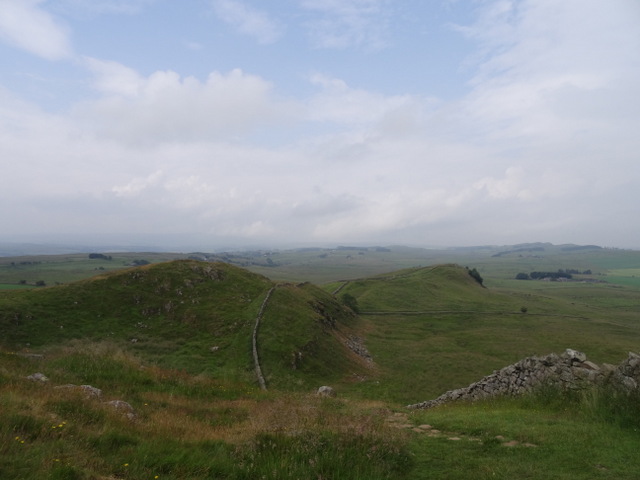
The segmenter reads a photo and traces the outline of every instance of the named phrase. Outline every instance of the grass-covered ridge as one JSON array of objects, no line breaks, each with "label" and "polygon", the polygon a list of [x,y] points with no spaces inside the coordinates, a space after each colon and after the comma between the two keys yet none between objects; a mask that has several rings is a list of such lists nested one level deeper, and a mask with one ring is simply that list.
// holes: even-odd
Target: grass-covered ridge
[{"label": "grass-covered ridge", "polygon": [[249,382],[253,381],[252,335],[257,315],[268,291],[276,287],[264,313],[259,332],[258,352],[269,379],[282,387],[289,378],[289,386],[308,386],[311,380],[320,381],[325,374],[332,381],[350,373],[354,366],[349,351],[340,341],[340,331],[355,324],[354,315],[321,289],[312,285],[277,285],[265,277],[228,264],[182,260],[144,266],[102,275],[70,284],[25,291],[5,291],[0,293],[0,327],[3,332],[2,344],[9,350],[46,352],[74,341],[108,343],[133,352],[150,363],[165,367],[183,369],[193,374],[203,374]]},{"label": "grass-covered ridge", "polygon": [[[624,359],[627,351],[637,351],[640,340],[640,326],[632,318],[638,304],[638,294],[630,291],[618,297],[619,287],[610,295],[599,296],[593,289],[601,287],[588,284],[572,285],[570,298],[532,291],[526,293],[483,287],[470,276],[467,268],[453,264],[403,270],[383,275],[350,281],[342,286],[338,295],[350,294],[357,300],[369,349],[380,368],[376,381],[361,383],[355,386],[362,394],[375,398],[383,397],[408,404],[420,397],[422,401],[434,398],[451,389],[464,387],[496,370],[526,357],[564,351],[568,347],[588,352],[593,361],[617,364]],[[579,295],[590,295],[588,303],[579,302]],[[608,297],[609,303],[594,305]]]}]

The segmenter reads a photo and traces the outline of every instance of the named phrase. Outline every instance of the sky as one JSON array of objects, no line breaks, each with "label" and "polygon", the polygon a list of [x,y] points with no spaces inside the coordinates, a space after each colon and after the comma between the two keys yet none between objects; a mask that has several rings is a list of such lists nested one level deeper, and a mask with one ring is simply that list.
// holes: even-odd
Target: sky
[{"label": "sky", "polygon": [[357,244],[431,246],[507,245],[539,241],[640,249],[640,0],[187,0],[0,0],[0,241],[150,244],[175,248],[285,247]]}]

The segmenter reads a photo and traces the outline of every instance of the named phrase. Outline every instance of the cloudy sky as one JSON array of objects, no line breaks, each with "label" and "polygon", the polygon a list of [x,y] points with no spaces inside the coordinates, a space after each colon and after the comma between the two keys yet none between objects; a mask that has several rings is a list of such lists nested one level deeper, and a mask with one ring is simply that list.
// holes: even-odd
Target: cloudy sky
[{"label": "cloudy sky", "polygon": [[213,248],[249,245],[280,246],[345,244],[474,245],[542,241],[640,248],[640,1],[631,0],[0,0],[0,241],[72,241]]}]

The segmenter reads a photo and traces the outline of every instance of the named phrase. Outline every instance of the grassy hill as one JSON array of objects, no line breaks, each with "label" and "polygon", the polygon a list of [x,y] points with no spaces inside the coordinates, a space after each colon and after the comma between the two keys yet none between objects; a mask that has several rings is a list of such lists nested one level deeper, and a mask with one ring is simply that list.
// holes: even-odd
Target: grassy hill
[{"label": "grassy hill", "polygon": [[[78,346],[105,344],[129,351],[150,364],[247,383],[255,382],[252,336],[258,312],[268,292],[273,289],[259,329],[258,352],[264,375],[271,386],[282,389],[308,389],[331,382],[356,395],[412,404],[465,385],[521,358],[574,348],[588,352],[593,361],[618,363],[627,351],[637,350],[640,337],[637,315],[638,296],[635,290],[619,286],[572,283],[519,282],[523,289],[485,288],[471,276],[468,269],[455,264],[420,267],[327,285],[324,290],[310,283],[276,283],[265,277],[225,263],[178,260],[113,272],[70,284],[31,290],[0,292],[0,326],[3,332],[2,345],[9,351],[47,352],[72,344]],[[375,361],[373,365],[347,347],[355,341],[368,348]],[[337,300],[346,294],[357,300],[359,317]]]},{"label": "grassy hill", "polygon": [[450,389],[463,387],[495,370],[529,356],[563,351],[568,347],[588,352],[593,361],[619,363],[628,351],[636,351],[640,342],[640,327],[637,322],[638,294],[634,291],[616,287],[611,294],[607,286],[587,284],[555,285],[572,289],[569,296],[550,295],[548,291],[539,292],[533,289],[523,292],[482,287],[462,266],[450,264],[404,270],[385,275],[350,281],[343,285],[338,295],[351,294],[358,302],[369,349],[381,369],[375,382],[365,382],[356,386],[361,393],[372,398],[387,398],[400,402],[411,403],[414,398],[433,398]]},{"label": "grassy hill", "polygon": [[252,335],[260,306],[271,288],[275,288],[260,326],[258,347],[265,375],[277,385],[289,384],[309,387],[311,381],[336,380],[359,367],[339,338],[355,321],[355,316],[324,291],[312,285],[277,285],[267,278],[227,264],[182,260],[144,266],[102,275],[70,284],[25,291],[5,291],[0,293],[0,327],[3,332],[2,344],[7,350],[46,352],[69,344],[86,345],[101,343],[128,350],[148,362],[166,368],[182,369],[194,375],[207,374],[215,377],[253,382]]},{"label": "grassy hill", "polygon": [[[526,356],[562,351],[569,346],[584,351],[596,362],[618,363],[640,344],[637,289],[613,284],[521,282],[509,289],[505,277],[489,277],[488,288],[479,284],[465,267],[453,263],[407,269],[328,284],[321,288],[309,283],[277,283],[264,276],[224,263],[180,260],[115,271],[65,285],[0,293],[0,478],[102,479],[303,478],[362,479],[560,478],[573,479],[636,479],[640,468],[636,447],[640,441],[640,397],[614,397],[592,391],[565,396],[553,391],[526,399],[506,399],[446,406],[423,412],[407,412],[402,406],[436,397],[448,389],[461,387]],[[259,358],[269,391],[260,391],[255,380],[252,341],[257,315],[270,291],[257,332]],[[102,398],[89,398],[80,390],[58,386],[90,384],[103,390]],[[124,400],[134,408],[133,421],[104,402]],[[320,384],[330,384],[338,390],[338,398],[323,398],[311,394]],[[338,301],[345,294],[356,300],[359,316]],[[354,343],[369,350],[373,364],[346,346]],[[50,379],[45,383],[25,379],[36,370]],[[505,273],[525,258],[499,264]],[[510,252],[493,261],[507,262]]]}]

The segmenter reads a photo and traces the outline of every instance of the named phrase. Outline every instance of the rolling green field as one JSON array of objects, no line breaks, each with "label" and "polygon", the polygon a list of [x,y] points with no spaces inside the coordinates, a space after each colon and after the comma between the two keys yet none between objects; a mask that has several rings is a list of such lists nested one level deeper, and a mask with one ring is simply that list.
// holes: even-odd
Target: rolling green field
[{"label": "rolling green field", "polygon": [[[406,410],[405,405],[434,398],[448,390],[464,386],[524,357],[578,349],[596,363],[620,364],[629,351],[640,352],[640,252],[534,244],[514,247],[438,250],[405,248],[345,248],[215,255],[224,264],[185,259],[189,254],[112,254],[112,260],[88,259],[86,255],[0,258],[0,283],[13,287],[0,291],[0,478],[106,479],[293,478],[356,479],[485,479],[493,478],[636,479],[640,474],[640,395],[596,389],[574,392],[541,391],[531,396],[452,404],[425,411]],[[515,280],[518,273],[559,271],[580,271],[569,281]],[[257,352],[268,390],[259,389],[254,369],[252,333],[257,340]],[[134,409],[131,419],[104,402],[124,400]],[[89,385],[102,389],[101,398],[92,398],[68,384]],[[314,392],[323,383],[336,389],[337,397],[318,397]],[[49,383],[26,380],[35,371],[47,375]],[[482,276],[482,285],[468,273],[475,268]],[[129,267],[133,260],[146,260],[150,265]],[[272,291],[259,323],[257,314]],[[39,279],[49,286],[35,287]]]},{"label": "rolling green field", "polygon": [[88,254],[38,255],[32,256],[0,257],[0,290],[19,286],[34,287],[38,281],[48,286],[68,283],[105,273],[129,268],[134,261],[142,260],[154,263],[187,258],[186,254],[164,253],[138,252],[134,253],[110,253],[111,260],[97,259],[90,259]]}]

